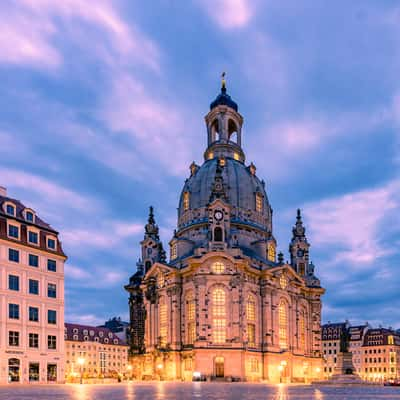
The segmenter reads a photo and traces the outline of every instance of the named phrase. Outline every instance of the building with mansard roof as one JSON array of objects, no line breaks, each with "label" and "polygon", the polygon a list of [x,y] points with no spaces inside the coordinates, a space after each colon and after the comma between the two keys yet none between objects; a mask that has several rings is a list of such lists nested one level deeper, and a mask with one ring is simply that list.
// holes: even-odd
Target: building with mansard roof
[{"label": "building with mansard roof", "polygon": [[246,162],[246,156],[242,147],[243,119],[236,104],[228,94],[223,80],[221,92],[211,104],[206,118],[207,147],[204,153],[204,162],[200,165],[192,163],[179,200],[177,227],[170,242],[170,256],[168,260],[160,239],[152,207],[141,246],[142,252],[136,271],[125,288],[130,294],[130,350],[134,375],[138,378],[150,378],[174,380],[217,379],[280,382],[303,382],[321,378],[323,364],[321,356],[321,297],[324,293],[309,257],[310,245],[307,240],[301,214],[298,210],[289,247],[290,263],[285,263],[283,254],[276,255],[276,241],[273,233],[272,208],[268,199],[265,182],[257,176],[255,164]]}]

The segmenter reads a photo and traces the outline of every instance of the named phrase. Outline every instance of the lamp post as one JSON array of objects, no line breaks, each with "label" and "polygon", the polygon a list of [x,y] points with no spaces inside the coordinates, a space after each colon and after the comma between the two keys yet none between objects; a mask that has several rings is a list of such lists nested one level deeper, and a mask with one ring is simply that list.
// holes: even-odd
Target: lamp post
[{"label": "lamp post", "polygon": [[279,378],[280,376],[280,383],[282,383],[282,372],[284,367],[282,366],[284,365],[279,365],[278,368],[280,374]]},{"label": "lamp post", "polygon": [[80,366],[80,384],[84,383],[83,382],[83,377],[82,368],[85,362],[85,359],[81,357],[79,357],[77,361]]},{"label": "lamp post", "polygon": [[132,380],[132,369],[133,369],[132,365],[128,364],[127,366],[128,376],[128,380]]}]

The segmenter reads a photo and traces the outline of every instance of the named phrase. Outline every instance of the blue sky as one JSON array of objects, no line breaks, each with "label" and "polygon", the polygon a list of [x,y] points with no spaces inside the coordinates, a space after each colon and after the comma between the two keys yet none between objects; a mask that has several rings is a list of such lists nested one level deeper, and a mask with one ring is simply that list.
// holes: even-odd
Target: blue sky
[{"label": "blue sky", "polygon": [[10,195],[28,204],[59,231],[69,260],[66,269],[66,321],[97,324],[116,314],[128,319],[127,295],[122,287],[134,271],[149,205],[154,205],[164,244],[170,240],[175,224],[179,194],[193,160],[200,164],[207,139],[203,118],[219,89],[219,73],[227,71],[228,91],[237,102],[245,121],[243,143],[248,162],[254,161],[258,175],[266,180],[268,195],[274,209],[274,233],[286,258],[297,206],[303,209],[315,269],[327,291],[324,300],[323,320],[367,321],[400,327],[399,267],[400,250],[400,83],[400,7],[397,1],[317,1],[229,0],[160,1],[8,0],[1,2],[0,50],[0,184],[7,187]]}]

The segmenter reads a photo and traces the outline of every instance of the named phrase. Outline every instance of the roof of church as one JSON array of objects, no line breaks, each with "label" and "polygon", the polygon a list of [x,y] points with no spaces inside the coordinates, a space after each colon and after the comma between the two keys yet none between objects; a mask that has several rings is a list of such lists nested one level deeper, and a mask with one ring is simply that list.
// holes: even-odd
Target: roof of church
[{"label": "roof of church", "polygon": [[[225,165],[221,170],[221,174],[226,188],[227,201],[231,206],[240,208],[246,210],[254,210],[255,206],[255,202],[254,197],[256,192],[260,192],[264,198],[265,205],[264,209],[267,210],[268,199],[263,183],[257,176],[252,174],[249,168],[242,163],[231,158],[226,158]],[[217,168],[219,160],[216,158],[207,161],[185,182],[180,200],[179,215],[183,214],[183,192],[190,192],[190,209],[205,207],[209,204]]]},{"label": "roof of church", "polygon": [[210,105],[210,110],[220,105],[225,105],[232,108],[237,112],[238,111],[238,107],[237,103],[233,101],[231,97],[228,95],[225,87],[222,87],[220,93],[216,98]]}]

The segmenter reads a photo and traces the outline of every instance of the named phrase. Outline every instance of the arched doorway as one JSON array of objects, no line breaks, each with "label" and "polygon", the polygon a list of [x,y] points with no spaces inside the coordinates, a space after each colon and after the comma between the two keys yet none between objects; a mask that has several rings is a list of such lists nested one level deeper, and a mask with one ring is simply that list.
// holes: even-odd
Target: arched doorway
[{"label": "arched doorway", "polygon": [[12,358],[8,360],[8,378],[9,382],[19,382],[20,380],[20,360],[15,358]]},{"label": "arched doorway", "polygon": [[223,357],[217,356],[219,357],[215,357],[214,361],[214,365],[215,375],[217,378],[223,378],[224,376],[224,357]]}]

